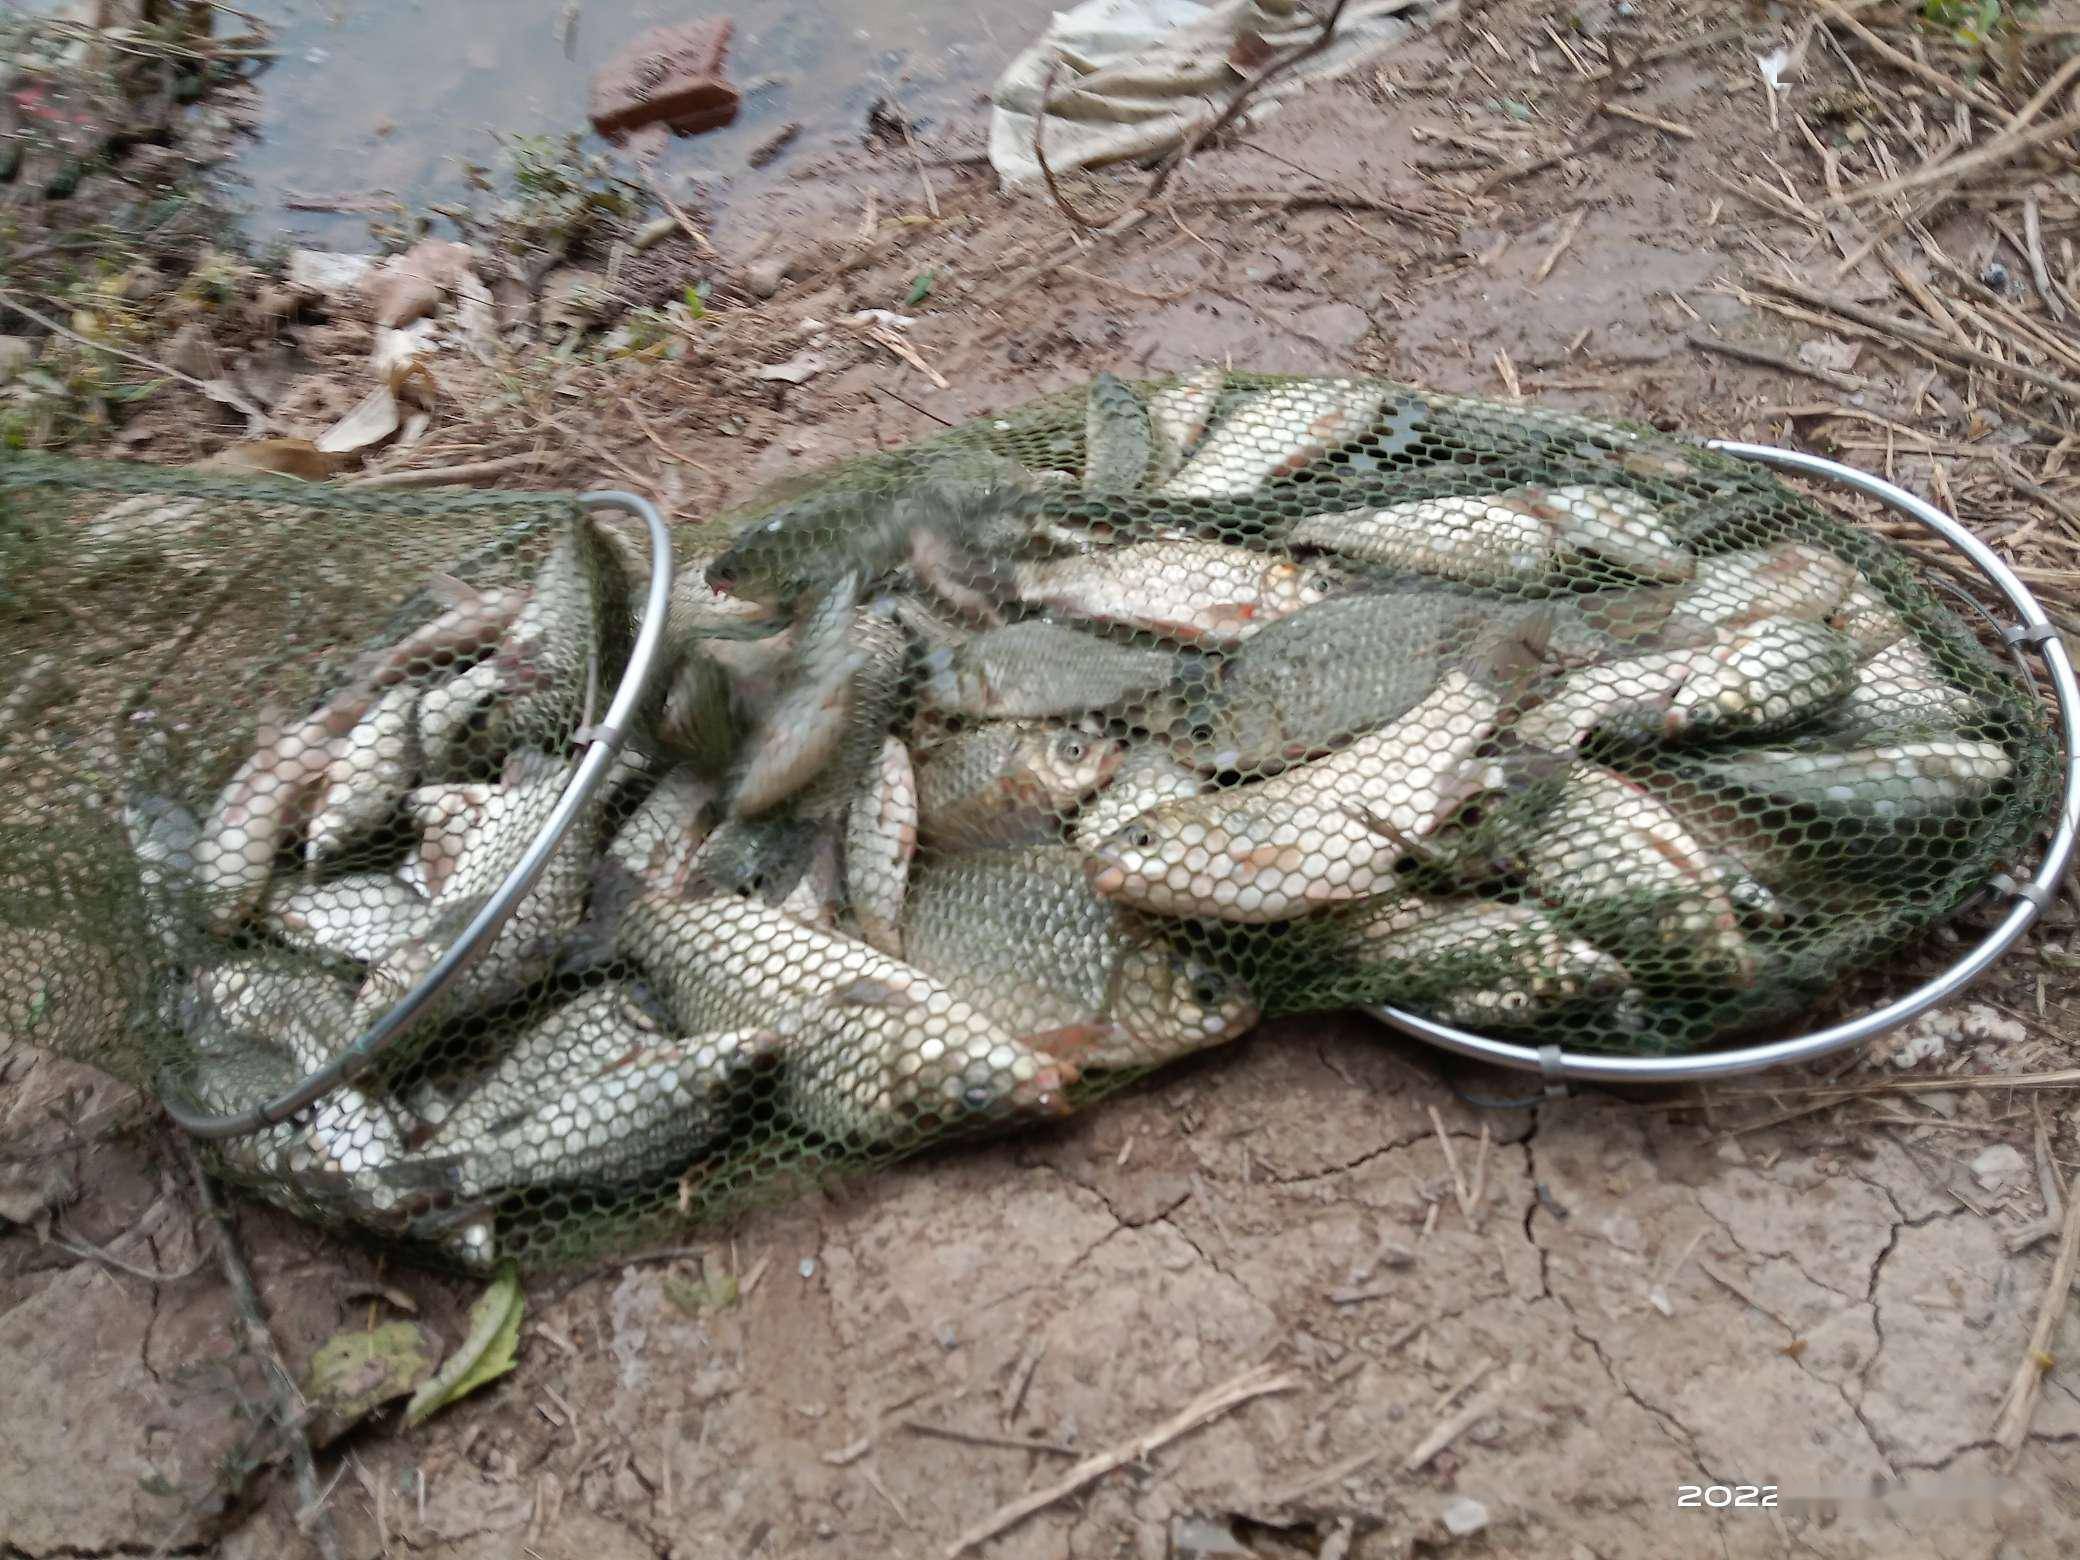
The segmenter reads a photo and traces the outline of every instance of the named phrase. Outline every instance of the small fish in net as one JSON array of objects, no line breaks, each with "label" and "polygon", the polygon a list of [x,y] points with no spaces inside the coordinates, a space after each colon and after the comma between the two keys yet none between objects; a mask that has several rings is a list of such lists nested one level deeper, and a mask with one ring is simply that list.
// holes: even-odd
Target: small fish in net
[{"label": "small fish in net", "polygon": [[[1060,1114],[1161,1063],[1242,1038],[1265,1016],[1388,1004],[1452,1025],[1577,1049],[1680,1056],[1792,1021],[1841,981],[1952,914],[2044,824],[2059,757],[2037,704],[1901,554],[1734,459],[1652,432],[1355,379],[1277,379],[1205,369],[1163,384],[1113,378],[796,482],[788,495],[681,533],[657,666],[616,763],[509,918],[369,1066],[298,1115],[219,1144],[224,1168],[279,1202],[457,1262],[568,1260],[950,1138]],[[248,1112],[337,1058],[440,965],[558,808],[640,630],[649,561],[638,533],[553,496],[378,500],[49,461],[0,475],[17,524],[0,548],[24,646],[83,606],[162,659],[105,666],[5,751],[6,1011],[15,1030],[158,1087],[190,1112]],[[236,512],[211,534],[134,525],[151,494]],[[181,607],[132,586],[167,571],[236,583]],[[294,529],[306,563],[292,578],[254,565]]]}]

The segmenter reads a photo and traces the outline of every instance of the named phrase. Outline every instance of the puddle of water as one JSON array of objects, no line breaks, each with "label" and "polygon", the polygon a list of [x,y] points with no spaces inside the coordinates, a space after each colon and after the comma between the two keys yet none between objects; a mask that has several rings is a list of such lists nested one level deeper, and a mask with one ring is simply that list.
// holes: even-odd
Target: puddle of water
[{"label": "puddle of water", "polygon": [[[736,23],[726,68],[746,99],[732,126],[668,144],[659,172],[695,178],[726,231],[728,199],[776,187],[810,154],[860,139],[868,105],[892,91],[920,126],[960,131],[962,147],[980,149],[988,118],[982,95],[1011,55],[1047,24],[1047,0],[750,0],[694,8],[651,0],[338,0],[246,0],[275,30],[284,56],[262,76],[262,136],[232,169],[251,210],[248,231],[262,241],[278,236],[354,248],[365,240],[367,216],[291,210],[296,198],[393,194],[416,206],[466,198],[462,163],[498,164],[493,132],[554,133],[584,129],[588,79],[627,40],[650,26],[727,13]],[[804,127],[788,151],[761,171],[749,168],[748,155],[789,121]],[[567,47],[564,19],[574,9]]]}]

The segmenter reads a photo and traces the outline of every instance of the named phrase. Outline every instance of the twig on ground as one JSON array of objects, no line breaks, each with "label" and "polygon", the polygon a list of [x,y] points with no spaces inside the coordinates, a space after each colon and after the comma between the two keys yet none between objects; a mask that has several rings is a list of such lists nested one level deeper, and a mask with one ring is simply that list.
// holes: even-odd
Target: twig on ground
[{"label": "twig on ground", "polygon": [[1866,382],[1854,376],[1806,364],[1795,359],[1761,349],[1719,339],[1703,333],[1694,333],[1686,339],[1697,349],[1756,365],[1810,378],[1847,392],[1860,392],[1869,388]]},{"label": "twig on ground", "polygon": [[656,177],[654,170],[645,166],[645,180],[651,192],[704,256],[714,258],[718,254],[707,235],[668,195]]},{"label": "twig on ground", "polygon": [[304,1425],[306,1409],[297,1385],[281,1357],[238,1243],[234,1220],[191,1142],[183,1144],[204,1212],[215,1226],[220,1259],[242,1327],[242,1346],[257,1358],[272,1387],[278,1424],[290,1452],[299,1502],[299,1525],[304,1526],[323,1560],[341,1560],[339,1541],[321,1497],[313,1456]]},{"label": "twig on ground", "polygon": [[1561,230],[1534,273],[1531,282],[1535,286],[1543,283],[1549,276],[1575,238],[1586,216],[1586,207],[1577,207],[1563,223]]},{"label": "twig on ground", "polygon": [[1159,198],[1177,171],[1201,146],[1236,120],[1251,98],[1270,82],[1327,48],[1349,0],[1334,0],[1314,38],[1275,61],[1242,85],[1221,113],[1183,142],[1163,165],[1137,204],[1145,209]]},{"label": "twig on ground", "polygon": [[[1934,185],[1949,185],[2047,143],[2058,141],[2080,130],[2080,112],[2074,112],[2032,130],[2004,130],[1977,149],[1894,178],[1848,191],[1840,198],[1830,198],[1829,205],[1852,205],[1886,199],[1912,190]],[[2010,123],[2026,123],[2027,109]],[[2080,68],[2080,55],[2068,63],[2068,67]]]},{"label": "twig on ground", "polygon": [[2055,1363],[2049,1347],[2066,1310],[2076,1271],[2080,1266],[2080,1175],[2076,1175],[2067,1191],[2067,1208],[2057,1257],[2023,1357],[2018,1366],[1994,1430],[1994,1438],[2011,1460],[2027,1438],[2042,1380]]},{"label": "twig on ground", "polygon": [[343,487],[362,489],[403,489],[447,485],[464,485],[526,469],[539,463],[540,457],[535,451],[520,454],[446,466],[387,472],[353,478],[338,484]]},{"label": "twig on ground", "polygon": [[943,1551],[946,1560],[953,1560],[1048,1506],[1075,1493],[1106,1474],[1145,1457],[1165,1445],[1257,1397],[1291,1390],[1300,1384],[1299,1377],[1277,1373],[1270,1365],[1260,1365],[1205,1393],[1170,1418],[1123,1443],[1085,1459],[1056,1481],[1013,1501],[964,1532]]},{"label": "twig on ground", "polygon": [[2043,247],[2040,203],[2037,195],[2033,193],[2026,198],[2024,205],[2024,231],[2026,252],[2036,290],[2054,319],[2062,323],[2066,317],[2066,309],[2061,292],[2051,278]]},{"label": "twig on ground", "polygon": [[1058,55],[1051,60],[1041,85],[1039,103],[1035,113],[1032,142],[1032,150],[1046,189],[1054,205],[1079,232],[1087,234],[1095,230],[1096,225],[1075,208],[1060,187],[1044,149],[1044,129],[1051,107],[1051,93],[1062,62]]},{"label": "twig on ground", "polygon": [[1524,163],[1499,169],[1483,178],[1469,193],[1476,197],[1484,195],[1503,185],[1541,172],[1571,158],[1599,151],[1616,139],[1631,132],[1630,126],[1612,126],[1598,134],[1573,143]]},{"label": "twig on ground", "polygon": [[187,1278],[199,1270],[207,1257],[198,1240],[195,1257],[186,1267],[174,1272],[166,1272],[145,1268],[128,1262],[89,1242],[70,1239],[53,1233],[51,1244],[77,1257],[98,1262],[116,1271],[132,1275],[156,1284],[174,1282]]},{"label": "twig on ground", "polygon": [[1663,118],[1615,102],[1606,102],[1600,105],[1600,112],[1635,122],[1685,140],[1694,140],[1697,132],[1689,126]]},{"label": "twig on ground", "polygon": [[1046,1348],[1045,1340],[1035,1339],[1027,1344],[1006,1383],[1000,1402],[1000,1416],[1007,1424],[1015,1419]]},{"label": "twig on ground", "polygon": [[1850,33],[1864,43],[1881,58],[1958,101],[1988,105],[1994,101],[1992,92],[1981,83],[1968,89],[1953,79],[1895,48],[1831,0],[1812,0],[1815,6],[1829,23]]},{"label": "twig on ground", "polygon": [[2080,385],[1957,342],[1939,332],[1892,319],[1845,298],[1811,289],[1784,278],[1763,276],[1757,283],[1767,290],[1828,311],[1863,328],[1863,333],[1891,337],[1949,358],[2005,373],[2054,392],[2071,404],[2080,404]]},{"label": "twig on ground", "polygon": [[1482,1396],[1474,1399],[1440,1423],[1403,1459],[1403,1472],[1414,1473],[1445,1449],[1459,1436],[1490,1411],[1489,1398]]},{"label": "twig on ground", "polygon": [[[1819,1085],[1785,1085],[1761,1089],[1737,1089],[1713,1088],[1710,1092],[1713,1100],[1809,1098],[1850,1098],[1864,1095],[1889,1093],[1946,1092],[1959,1089],[2056,1088],[2080,1084],[2080,1067],[2013,1075],[1956,1075],[1878,1079],[1862,1083]],[[1661,1110],[1668,1108],[1668,1102],[1640,1102]]]},{"label": "twig on ground", "polygon": [[2045,1207],[2045,1218],[2049,1221],[2061,1221],[2063,1216],[2063,1206],[2048,1132],[2042,1111],[2042,1100],[2032,1101],[2033,1144],[2041,1197]]},{"label": "twig on ground", "polygon": [[1489,1162],[1493,1138],[1490,1124],[1483,1120],[1470,1197],[1471,1212],[1470,1221],[1474,1230],[1478,1231],[1484,1221]]},{"label": "twig on ground", "polygon": [[1498,375],[1512,401],[1520,401],[1524,399],[1522,388],[1513,364],[1506,350],[1498,348],[1493,361]]},{"label": "twig on ground", "polygon": [[207,382],[146,356],[90,338],[24,305],[10,292],[0,288],[1,305],[55,333],[92,350],[104,352],[195,388],[211,399],[236,410],[247,418],[252,433],[275,431],[279,428],[259,407],[224,384]]},{"label": "twig on ground", "polygon": [[973,1431],[919,1420],[899,1421],[902,1428],[921,1435],[981,1446],[1043,1452],[1055,1455],[1076,1457],[1079,1449],[1060,1442]]},{"label": "twig on ground", "polygon": [[1431,1104],[1428,1110],[1435,1134],[1440,1144],[1445,1162],[1452,1180],[1456,1201],[1469,1227],[1473,1224],[1473,1213],[1467,1184],[1461,1172],[1456,1153],[1437,1107]]}]

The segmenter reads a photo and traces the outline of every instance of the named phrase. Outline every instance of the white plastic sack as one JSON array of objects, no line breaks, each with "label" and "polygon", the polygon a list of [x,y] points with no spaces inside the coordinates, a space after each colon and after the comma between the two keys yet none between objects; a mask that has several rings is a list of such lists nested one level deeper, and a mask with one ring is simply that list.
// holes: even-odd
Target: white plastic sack
[{"label": "white plastic sack", "polygon": [[[1219,115],[1238,89],[1273,61],[1316,37],[1321,25],[1313,13],[1290,0],[1085,0],[1069,11],[1056,13],[1046,33],[1008,65],[992,92],[991,162],[1007,185],[1025,184],[1041,177],[1033,151],[1035,121],[1050,65],[1057,62],[1044,144],[1049,164],[1056,171],[1161,155]],[[1307,82],[1336,76],[1362,65],[1456,9],[1456,0],[1349,0],[1329,46],[1263,88],[1235,123],[1252,126]]]}]

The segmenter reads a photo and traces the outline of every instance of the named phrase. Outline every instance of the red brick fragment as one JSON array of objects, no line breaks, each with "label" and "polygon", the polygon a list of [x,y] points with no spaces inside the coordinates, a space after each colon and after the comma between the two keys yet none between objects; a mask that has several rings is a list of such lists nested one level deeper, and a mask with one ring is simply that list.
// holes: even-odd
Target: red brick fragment
[{"label": "red brick fragment", "polygon": [[741,95],[724,77],[724,61],[734,26],[729,17],[653,28],[635,38],[594,75],[590,88],[589,113],[594,130],[613,141],[646,125],[661,124],[678,133],[691,134],[728,124],[737,114]]}]

